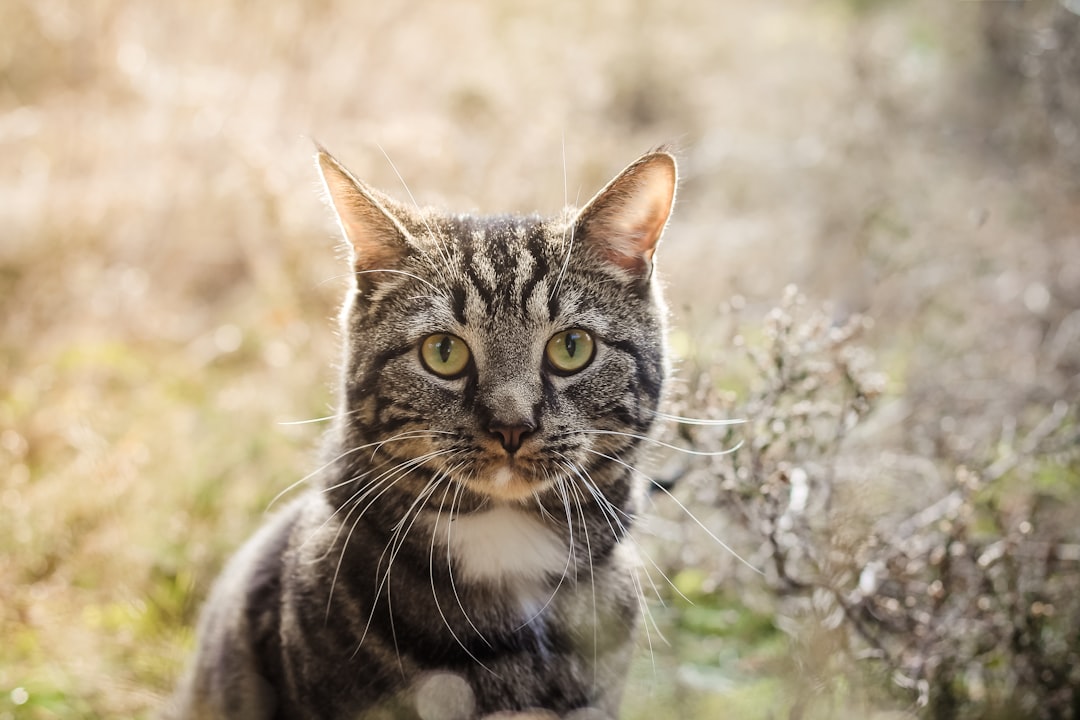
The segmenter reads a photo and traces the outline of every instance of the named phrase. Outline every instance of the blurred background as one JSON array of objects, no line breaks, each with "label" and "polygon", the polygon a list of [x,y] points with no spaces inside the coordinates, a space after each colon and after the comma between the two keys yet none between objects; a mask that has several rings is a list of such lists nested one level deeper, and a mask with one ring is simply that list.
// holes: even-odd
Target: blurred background
[{"label": "blurred background", "polygon": [[[666,142],[677,146],[682,174],[677,206],[658,260],[668,290],[679,373],[673,398],[683,412],[753,421],[716,437],[668,429],[672,441],[713,449],[749,439],[744,455],[701,465],[658,455],[654,473],[675,479],[686,510],[766,573],[748,573],[672,500],[661,494],[646,533],[654,619],[626,698],[626,718],[1037,717],[1080,717],[1080,647],[1077,418],[1080,364],[1080,6],[1073,0],[978,2],[927,0],[644,0],[461,2],[0,0],[0,718],[148,717],[167,695],[191,648],[199,604],[225,559],[261,520],[272,497],[311,470],[320,424],[287,424],[328,414],[338,354],[334,317],[346,284],[338,239],[315,180],[313,139],[325,145],[366,182],[405,198],[401,177],[418,201],[470,212],[553,212],[583,202],[638,154]],[[876,537],[926,538],[900,554],[929,560],[900,568]],[[1037,578],[989,575],[1008,561],[1031,568],[1028,551],[1042,563]],[[974,558],[955,588],[941,558]],[[955,653],[949,627],[984,641]],[[816,515],[791,530],[791,508]],[[794,563],[817,580],[785,578]],[[970,589],[970,604],[946,603]]]}]

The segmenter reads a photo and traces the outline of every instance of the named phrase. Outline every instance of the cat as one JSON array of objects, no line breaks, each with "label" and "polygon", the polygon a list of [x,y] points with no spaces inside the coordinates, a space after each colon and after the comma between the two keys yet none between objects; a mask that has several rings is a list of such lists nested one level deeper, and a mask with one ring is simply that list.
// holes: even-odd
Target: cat
[{"label": "cat", "polygon": [[405,718],[465,720],[507,711],[547,711],[563,718],[615,718],[642,613],[635,546],[628,535],[645,494],[645,480],[633,469],[657,416],[668,370],[665,342],[665,307],[654,272],[654,254],[672,211],[677,183],[676,159],[662,148],[631,163],[579,211],[568,209],[556,217],[449,214],[400,203],[362,183],[321,147],[316,157],[328,198],[350,249],[353,277],[341,317],[345,355],[337,408],[317,486],[272,517],[230,561],[210,594],[200,620],[195,655],[165,714],[169,718]]}]

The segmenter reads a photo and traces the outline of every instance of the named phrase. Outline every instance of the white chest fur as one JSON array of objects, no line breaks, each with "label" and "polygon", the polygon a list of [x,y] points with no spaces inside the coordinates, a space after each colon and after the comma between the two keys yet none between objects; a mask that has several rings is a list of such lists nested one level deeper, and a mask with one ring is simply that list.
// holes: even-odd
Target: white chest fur
[{"label": "white chest fur", "polygon": [[506,506],[501,506],[494,509],[459,517],[440,525],[446,536],[459,576],[469,580],[516,584],[539,581],[553,573],[559,576],[566,570],[569,554],[565,541],[531,515]]}]

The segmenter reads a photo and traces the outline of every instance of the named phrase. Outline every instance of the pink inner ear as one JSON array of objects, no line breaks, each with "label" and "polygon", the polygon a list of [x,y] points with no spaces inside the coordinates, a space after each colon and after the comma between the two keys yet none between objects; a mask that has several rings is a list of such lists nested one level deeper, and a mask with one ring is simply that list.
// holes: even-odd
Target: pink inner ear
[{"label": "pink inner ear", "polygon": [[605,244],[599,246],[600,254],[608,261],[634,274],[647,274],[655,251],[655,242],[651,243],[647,240],[648,236],[647,231],[636,231],[630,227],[622,231],[610,233]]},{"label": "pink inner ear", "polygon": [[641,159],[628,168],[593,199],[582,212],[581,217],[588,242],[604,259],[633,274],[647,276],[651,270],[652,258],[672,208],[676,182],[676,168],[673,158],[665,153],[658,153]]},{"label": "pink inner ear", "polygon": [[391,269],[399,262],[404,252],[405,232],[400,225],[348,171],[329,155],[320,153],[319,162],[327,190],[346,237],[353,249],[355,270]]},{"label": "pink inner ear", "polygon": [[356,270],[368,270],[382,268],[392,268],[401,260],[402,254],[401,239],[395,227],[384,215],[372,211],[371,206],[355,203],[342,216],[342,222],[348,239],[353,247],[354,264]]}]

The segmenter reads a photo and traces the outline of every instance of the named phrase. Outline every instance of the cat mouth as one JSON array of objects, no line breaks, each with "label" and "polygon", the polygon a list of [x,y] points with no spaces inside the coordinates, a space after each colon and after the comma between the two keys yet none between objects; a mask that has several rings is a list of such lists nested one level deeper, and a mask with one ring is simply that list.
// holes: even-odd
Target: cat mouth
[{"label": "cat mouth", "polygon": [[521,501],[535,496],[546,488],[550,484],[547,480],[539,478],[525,469],[526,464],[511,457],[499,462],[493,463],[469,483],[473,488],[493,498],[508,501]]}]

